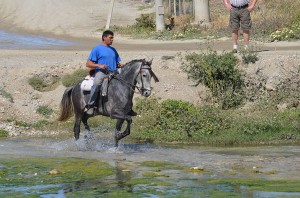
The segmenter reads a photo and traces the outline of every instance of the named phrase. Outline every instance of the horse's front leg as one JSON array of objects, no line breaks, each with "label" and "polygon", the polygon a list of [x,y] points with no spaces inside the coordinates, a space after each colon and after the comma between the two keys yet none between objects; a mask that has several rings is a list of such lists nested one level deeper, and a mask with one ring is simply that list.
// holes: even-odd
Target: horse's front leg
[{"label": "horse's front leg", "polygon": [[124,121],[124,119],[118,119],[116,126],[115,141],[115,147],[119,146],[118,145],[118,141],[122,139],[130,134],[130,131],[132,120],[130,116],[126,116],[126,120],[127,124],[126,128],[124,132],[120,133],[121,128]]},{"label": "horse's front leg", "polygon": [[120,131],[125,120],[123,119],[117,119],[117,121],[115,131],[115,147],[118,147],[118,142],[121,138],[120,139],[121,135]]}]

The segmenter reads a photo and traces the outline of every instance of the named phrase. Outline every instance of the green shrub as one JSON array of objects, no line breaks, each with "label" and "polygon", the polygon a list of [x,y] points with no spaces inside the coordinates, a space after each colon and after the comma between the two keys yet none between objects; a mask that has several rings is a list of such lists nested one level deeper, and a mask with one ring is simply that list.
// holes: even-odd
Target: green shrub
[{"label": "green shrub", "polygon": [[160,104],[157,99],[139,99],[136,104],[136,108],[142,115],[135,120],[134,125],[138,127],[139,132],[133,136],[138,139],[150,142],[157,141],[168,141],[166,142],[183,141],[192,142],[203,137],[211,136],[212,134],[216,133],[226,126],[223,123],[222,119],[216,114],[217,110],[207,107],[201,108],[187,102],[168,99]]},{"label": "green shrub", "polygon": [[4,130],[5,129],[0,129],[0,138],[7,137],[8,137],[9,134],[8,131]]},{"label": "green shrub", "polygon": [[62,80],[62,84],[66,87],[68,87],[76,84],[77,83],[89,74],[89,70],[87,69],[79,69],[75,71],[71,74],[68,74],[62,77],[61,82]]},{"label": "green shrub", "polygon": [[53,112],[53,108],[52,110],[49,106],[45,105],[41,105],[43,106],[39,106],[37,109],[37,113],[42,114],[40,115],[48,116],[52,114]]},{"label": "green shrub", "polygon": [[147,29],[151,29],[154,30],[155,28],[156,27],[154,18],[154,14],[140,14],[142,15],[138,18],[136,18],[136,24],[135,22],[134,27]]},{"label": "green shrub", "polygon": [[202,83],[209,88],[212,94],[217,100],[218,104],[224,109],[233,108],[238,106],[242,103],[243,99],[243,81],[240,73],[237,67],[238,60],[233,54],[228,52],[224,52],[219,56],[216,51],[208,50],[207,53],[202,52],[202,54],[192,53],[186,55],[182,65],[183,70],[188,74],[188,77],[195,81],[197,86]]},{"label": "green shrub", "polygon": [[300,23],[298,22],[296,23],[290,27],[285,27],[279,30],[274,31],[270,36],[272,42],[273,41],[278,41],[287,40],[296,39],[300,39]]},{"label": "green shrub", "polygon": [[146,99],[138,99],[136,102],[136,108],[139,112],[140,116],[135,118],[133,124],[133,132],[130,137],[137,141],[150,142],[171,142],[200,143],[210,145],[230,145],[278,143],[299,142],[300,138],[300,122],[299,124],[300,109],[289,109],[279,112],[276,108],[267,106],[261,107],[255,106],[245,109],[238,109],[222,110],[217,108],[205,106],[197,106],[184,101],[168,100],[161,102],[155,98],[150,98]]},{"label": "green shrub", "polygon": [[251,49],[247,50],[242,50],[241,52],[242,62],[245,64],[253,63],[254,64],[257,60],[258,62],[258,53]]},{"label": "green shrub", "polygon": [[40,77],[35,76],[28,79],[28,82],[35,90],[43,92],[44,91],[49,91],[54,89],[58,84],[59,78],[44,79]]},{"label": "green shrub", "polygon": [[3,89],[5,88],[0,87],[0,96],[1,94],[4,98],[8,99],[11,103],[14,103],[14,100],[11,94],[5,90]]},{"label": "green shrub", "polygon": [[15,125],[22,127],[40,128],[42,128],[43,127],[51,124],[52,123],[46,120],[40,120],[36,122],[32,123],[30,123],[23,121],[14,120]]}]

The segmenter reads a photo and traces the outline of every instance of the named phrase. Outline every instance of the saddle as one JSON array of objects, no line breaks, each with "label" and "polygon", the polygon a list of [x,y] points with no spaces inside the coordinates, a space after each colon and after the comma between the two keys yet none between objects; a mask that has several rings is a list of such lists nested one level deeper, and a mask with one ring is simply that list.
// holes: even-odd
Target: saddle
[{"label": "saddle", "polygon": [[93,86],[94,81],[94,77],[89,75],[85,77],[81,83],[81,90],[86,91],[91,91],[91,87]]},{"label": "saddle", "polygon": [[[92,87],[94,83],[94,77],[90,75],[87,75],[83,80],[81,84],[81,90],[83,90],[85,92],[90,92]],[[112,75],[107,75],[107,77],[105,77],[102,83],[102,86],[100,88],[101,94],[102,96],[106,96],[107,94],[108,86],[111,79],[113,78]]]}]

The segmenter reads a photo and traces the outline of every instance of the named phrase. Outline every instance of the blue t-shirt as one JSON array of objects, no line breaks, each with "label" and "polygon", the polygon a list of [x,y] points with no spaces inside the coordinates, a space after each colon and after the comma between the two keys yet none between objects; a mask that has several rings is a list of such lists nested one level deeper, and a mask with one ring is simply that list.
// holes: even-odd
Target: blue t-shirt
[{"label": "blue t-shirt", "polygon": [[[118,53],[117,53],[116,49],[110,46],[105,46],[101,44],[93,48],[88,58],[88,60],[92,61],[97,64],[104,64],[108,66],[107,70],[110,71],[118,72],[117,67],[117,63],[120,62],[121,62],[121,58],[120,58]],[[103,69],[97,68],[96,71],[102,70]]]}]

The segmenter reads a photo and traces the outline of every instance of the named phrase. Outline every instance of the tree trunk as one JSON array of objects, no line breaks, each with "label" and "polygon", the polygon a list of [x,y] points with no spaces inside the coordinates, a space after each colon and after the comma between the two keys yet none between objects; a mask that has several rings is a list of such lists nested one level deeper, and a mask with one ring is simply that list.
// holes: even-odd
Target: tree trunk
[{"label": "tree trunk", "polygon": [[182,7],[181,0],[178,0],[178,9],[179,7],[178,15],[181,15],[182,13]]},{"label": "tree trunk", "polygon": [[194,23],[201,25],[209,25],[210,20],[209,5],[209,0],[194,0],[194,9],[195,19]]},{"label": "tree trunk", "polygon": [[176,0],[174,0],[174,16],[178,15],[177,14],[176,7]]},{"label": "tree trunk", "polygon": [[156,6],[156,31],[161,31],[165,30],[164,17],[164,11],[163,0],[156,0],[155,4]]}]

